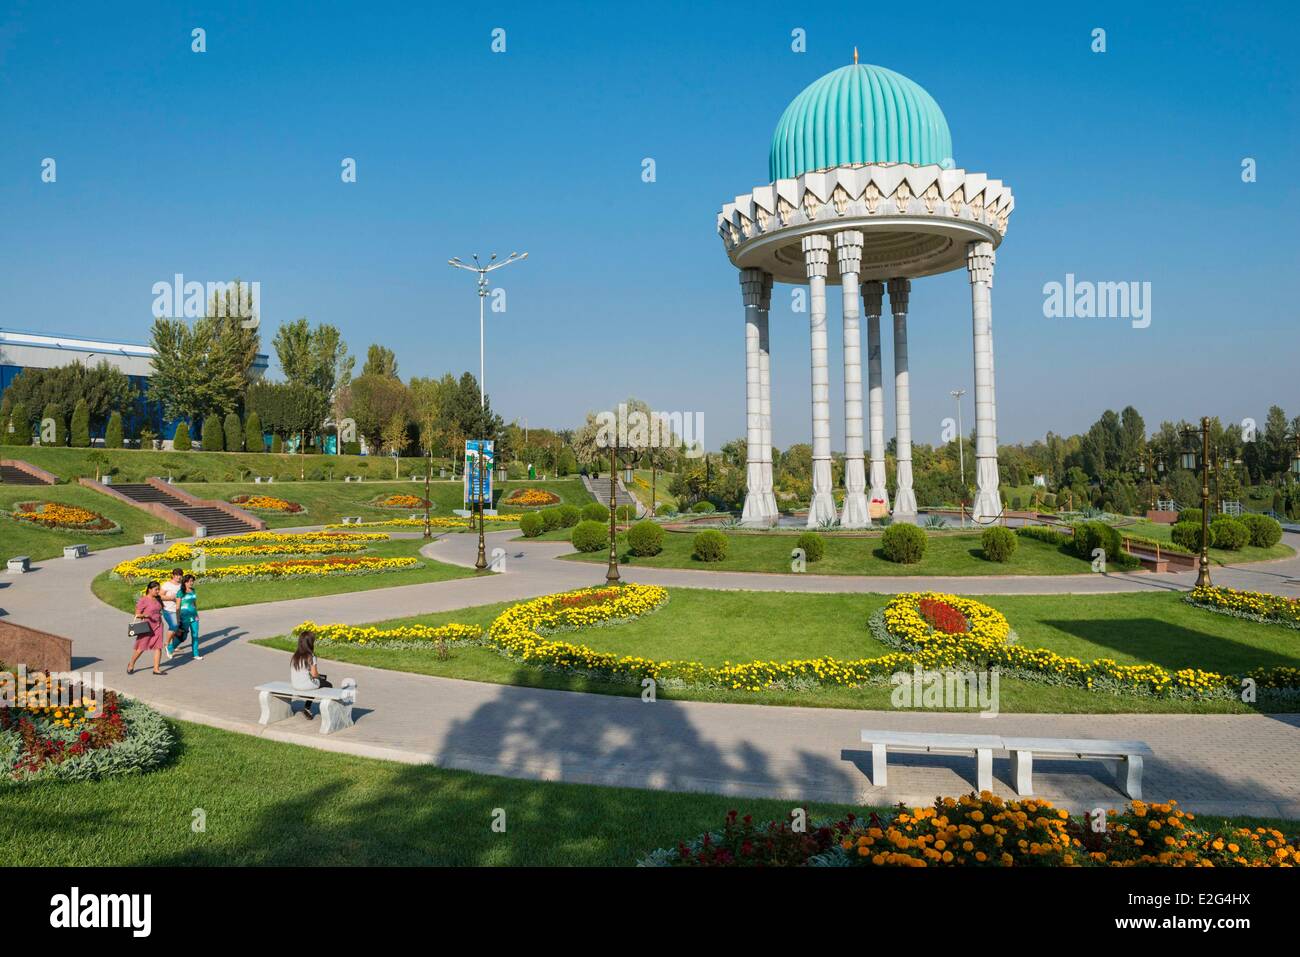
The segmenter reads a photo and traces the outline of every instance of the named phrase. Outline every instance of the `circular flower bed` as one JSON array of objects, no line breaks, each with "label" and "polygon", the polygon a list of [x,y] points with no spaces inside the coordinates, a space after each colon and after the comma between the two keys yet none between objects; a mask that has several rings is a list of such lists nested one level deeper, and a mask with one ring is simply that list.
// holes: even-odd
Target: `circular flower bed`
[{"label": "circular flower bed", "polygon": [[745,866],[1003,867],[1052,866],[1294,867],[1300,864],[1300,845],[1276,829],[1235,827],[1203,828],[1174,801],[1150,804],[1134,800],[1121,811],[1108,810],[1104,830],[1041,799],[1004,800],[987,792],[940,798],[930,807],[907,808],[861,817],[851,814],[837,820],[816,822],[796,832],[789,821],[757,822],[729,811],[722,828],[647,855],[638,866],[736,867]]},{"label": "circular flower bed", "polygon": [[0,709],[0,786],[40,779],[91,780],[114,775],[139,774],[159,766],[169,756],[175,739],[160,715],[137,700],[121,699],[113,691],[101,691],[98,700],[82,693],[73,701],[45,672],[13,674],[0,672],[0,688],[15,705]]},{"label": "circular flower bed", "polygon": [[[182,542],[173,543],[166,551],[146,555],[120,563],[112,569],[111,576],[128,580],[144,580],[155,578],[168,568],[189,563],[194,574],[201,580],[274,579],[364,574],[418,567],[421,563],[415,557],[376,557],[345,554],[364,550],[369,542],[388,539],[385,534],[344,534],[313,532],[298,534],[253,533],[228,538],[204,539],[193,545]],[[194,561],[200,557],[278,555],[301,557],[215,567]]]},{"label": "circular flower bed", "polygon": [[511,506],[533,508],[554,505],[560,502],[559,496],[547,490],[531,488],[522,488],[512,491],[502,503]]},{"label": "circular flower bed", "polygon": [[433,503],[422,497],[404,493],[392,493],[370,503],[375,508],[402,510],[408,510],[423,509],[427,507],[433,507]]},{"label": "circular flower bed", "polygon": [[241,494],[230,499],[231,503],[253,512],[266,512],[278,514],[300,514],[306,511],[305,507],[298,503],[271,496],[256,494]]},{"label": "circular flower bed", "polygon": [[66,530],[92,534],[112,534],[122,531],[117,523],[99,513],[79,506],[47,501],[27,501],[16,503],[8,514],[15,520],[27,524],[55,530]]}]

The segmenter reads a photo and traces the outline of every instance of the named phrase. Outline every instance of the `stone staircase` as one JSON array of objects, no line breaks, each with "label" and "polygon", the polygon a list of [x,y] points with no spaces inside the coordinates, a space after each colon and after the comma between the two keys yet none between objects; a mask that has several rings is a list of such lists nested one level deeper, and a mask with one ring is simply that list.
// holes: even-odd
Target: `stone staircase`
[{"label": "stone staircase", "polygon": [[[589,475],[582,475],[583,485],[596,502],[608,506],[609,501],[609,477],[595,478]],[[616,481],[615,501],[618,506],[633,506],[636,513],[639,517],[645,511],[645,507],[633,496],[626,489],[620,476]]]},{"label": "stone staircase", "polygon": [[0,484],[9,485],[25,485],[32,486],[49,484],[37,476],[11,465],[0,465]]},{"label": "stone staircase", "polygon": [[242,534],[259,530],[265,526],[243,518],[213,504],[204,503],[151,483],[112,484],[111,489],[136,503],[158,503],[205,527],[208,537]]}]

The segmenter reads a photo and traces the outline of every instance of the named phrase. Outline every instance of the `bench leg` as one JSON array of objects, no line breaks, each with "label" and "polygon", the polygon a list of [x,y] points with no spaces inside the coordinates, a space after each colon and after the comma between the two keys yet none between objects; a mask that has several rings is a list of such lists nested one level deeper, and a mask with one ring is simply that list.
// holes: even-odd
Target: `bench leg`
[{"label": "bench leg", "polygon": [[292,714],[292,706],[290,700],[266,691],[259,692],[260,710],[259,724],[264,725],[290,718]]},{"label": "bench leg", "polygon": [[1032,779],[1033,757],[1032,751],[1013,750],[1011,754],[1012,770],[1015,790],[1019,796],[1031,796],[1033,792]]},{"label": "bench leg", "polygon": [[886,744],[872,743],[872,786],[877,787],[883,787],[887,785],[887,749]]},{"label": "bench leg", "polygon": [[352,708],[350,703],[346,704],[332,699],[322,699],[320,703],[320,709],[321,723],[319,731],[322,734],[328,734],[349,727],[353,726]]},{"label": "bench leg", "polygon": [[1116,771],[1117,783],[1124,794],[1133,800],[1142,800],[1142,791],[1141,784],[1143,768],[1143,758],[1139,755],[1131,755],[1116,762]]},{"label": "bench leg", "polygon": [[981,748],[976,750],[977,762],[977,790],[981,792],[987,791],[991,792],[993,783],[992,770],[992,749]]}]

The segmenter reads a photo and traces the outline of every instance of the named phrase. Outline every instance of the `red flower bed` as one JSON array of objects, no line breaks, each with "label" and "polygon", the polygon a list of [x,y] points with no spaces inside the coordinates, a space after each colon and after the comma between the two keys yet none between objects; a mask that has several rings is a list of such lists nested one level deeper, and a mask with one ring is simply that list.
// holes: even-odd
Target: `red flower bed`
[{"label": "red flower bed", "polygon": [[[126,728],[121,716],[117,696],[113,691],[104,691],[102,707],[77,705],[60,707],[55,704],[0,708],[0,730],[18,730],[21,741],[20,750],[12,769],[14,777],[26,772],[34,773],[48,764],[58,764],[71,757],[95,750],[109,747],[125,738]],[[45,677],[48,687],[48,676],[28,676],[34,679],[29,694],[38,690],[41,677]]]},{"label": "red flower bed", "polygon": [[956,609],[944,602],[936,599],[923,598],[918,603],[918,609],[929,624],[938,631],[945,634],[965,634],[969,629],[968,623],[963,615]]},{"label": "red flower bed", "polygon": [[[830,826],[823,826],[809,832],[795,832],[788,821],[770,822],[762,826],[756,826],[751,815],[740,816],[733,810],[727,814],[721,834],[716,843],[710,834],[705,834],[698,849],[693,849],[684,842],[678,844],[675,865],[699,867],[758,866],[794,866],[803,864],[810,857],[824,853],[854,826],[856,819],[852,814]],[[879,826],[873,813],[872,824]]]},{"label": "red flower bed", "polygon": [[582,607],[595,604],[599,604],[614,598],[619,593],[614,588],[600,591],[574,595],[561,596],[556,603],[556,607],[570,608],[575,607]]}]

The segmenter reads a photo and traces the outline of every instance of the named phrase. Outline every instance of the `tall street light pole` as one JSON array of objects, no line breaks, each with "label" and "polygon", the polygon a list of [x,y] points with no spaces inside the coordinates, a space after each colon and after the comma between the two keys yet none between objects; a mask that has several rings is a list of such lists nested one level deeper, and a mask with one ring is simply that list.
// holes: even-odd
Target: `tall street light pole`
[{"label": "tall street light pole", "polygon": [[964,472],[964,456],[961,399],[966,393],[966,389],[955,389],[950,392],[956,403],[959,449],[959,469],[964,496],[965,485]]},{"label": "tall street light pole", "polygon": [[506,259],[496,263],[496,254],[492,254],[487,265],[481,264],[476,254],[472,256],[474,265],[466,264],[457,257],[448,260],[449,265],[476,273],[478,278],[477,285],[480,304],[480,377],[479,375],[481,409],[485,407],[484,328],[484,301],[488,294],[487,273],[512,263],[526,259],[529,254],[512,252]]},{"label": "tall street light pole", "polygon": [[1193,437],[1199,435],[1201,442],[1200,466],[1202,483],[1201,506],[1201,542],[1198,577],[1196,583],[1197,588],[1208,588],[1212,586],[1209,570],[1208,546],[1210,497],[1209,492],[1210,453],[1209,446],[1209,417],[1202,417],[1200,429],[1188,428],[1183,431],[1186,445],[1181,464],[1189,470],[1195,470],[1197,463],[1197,456],[1192,443]]}]

